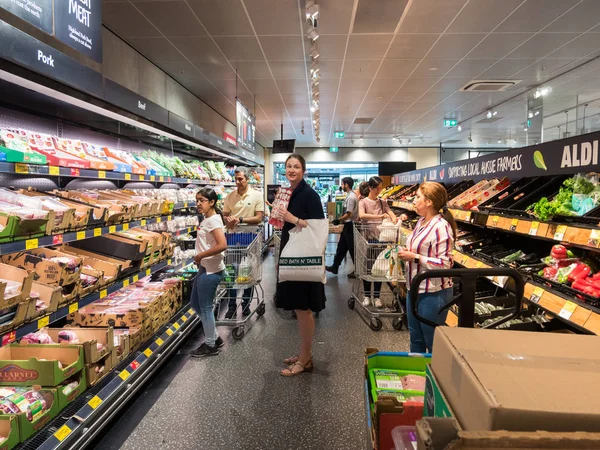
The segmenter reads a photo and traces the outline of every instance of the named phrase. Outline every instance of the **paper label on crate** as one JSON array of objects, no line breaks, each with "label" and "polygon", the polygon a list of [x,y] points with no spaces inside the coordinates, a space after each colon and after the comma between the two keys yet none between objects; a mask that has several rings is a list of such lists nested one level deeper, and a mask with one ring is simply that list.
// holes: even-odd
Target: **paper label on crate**
[{"label": "paper label on crate", "polygon": [[27,164],[19,163],[15,163],[15,172],[21,174],[28,174],[29,172],[29,167]]},{"label": "paper label on crate", "polygon": [[5,346],[11,343],[16,341],[16,331],[13,330],[2,337],[2,346]]},{"label": "paper label on crate", "polygon": [[377,388],[382,389],[397,389],[402,390],[403,386],[399,374],[390,371],[382,370],[376,370],[374,372],[376,383]]},{"label": "paper label on crate", "polygon": [[588,242],[588,246],[594,247],[596,248],[600,248],[600,230],[598,229],[593,229],[595,230],[591,230],[590,236]]},{"label": "paper label on crate", "polygon": [[124,370],[119,373],[119,377],[124,381],[128,379],[130,377],[130,373],[126,370]]},{"label": "paper label on crate", "polygon": [[153,353],[151,349],[149,348],[147,348],[143,353],[146,357],[150,357],[152,354]]},{"label": "paper label on crate", "polygon": [[146,269],[146,276],[150,276],[151,274],[151,269],[149,268],[150,269]]},{"label": "paper label on crate", "polygon": [[140,226],[146,226],[147,222],[146,219],[144,219],[140,221]]},{"label": "paper label on crate", "polygon": [[129,279],[127,279],[123,281],[123,287],[127,287],[131,284],[130,283]]},{"label": "paper label on crate", "polygon": [[53,176],[57,176],[60,175],[60,171],[59,167],[55,166],[49,166],[49,175]]},{"label": "paper label on crate", "polygon": [[567,226],[565,225],[561,225],[559,226],[558,226],[554,235],[554,240],[557,240],[562,241],[564,238],[565,234],[567,230]]},{"label": "paper label on crate", "polygon": [[191,315],[189,316],[193,316],[195,313],[195,312],[191,307],[188,311],[188,313]]},{"label": "paper label on crate", "polygon": [[127,173],[125,175],[125,180],[131,180],[131,174]]},{"label": "paper label on crate", "polygon": [[132,281],[134,283],[138,281],[139,280],[139,276],[137,274],[133,276]]},{"label": "paper label on crate", "polygon": [[48,326],[50,318],[50,316],[46,316],[38,320],[38,329]]},{"label": "paper label on crate", "polygon": [[66,425],[63,425],[62,427],[58,429],[58,431],[54,433],[54,437],[61,442],[73,431]]},{"label": "paper label on crate", "polygon": [[540,223],[535,221],[531,223],[531,226],[529,231],[529,235],[534,236],[538,235],[537,234]]},{"label": "paper label on crate", "polygon": [[94,237],[96,237],[101,236],[102,232],[102,229],[100,228],[95,228],[94,231]]},{"label": "paper label on crate", "polygon": [[513,219],[512,218],[511,223],[509,230],[512,231],[516,231],[519,221],[518,219]]},{"label": "paper label on crate", "polygon": [[39,247],[39,241],[36,237],[36,239],[30,239],[26,240],[26,250],[28,250],[35,249]]},{"label": "paper label on crate", "polygon": [[89,402],[88,400],[88,404],[92,409],[96,409],[102,402],[102,399],[100,399],[96,394]]},{"label": "paper label on crate", "polygon": [[181,317],[182,322],[186,322],[188,320],[186,316],[185,315]]},{"label": "paper label on crate", "polygon": [[478,261],[475,266],[476,268],[480,268],[483,267],[484,263],[480,261]]},{"label": "paper label on crate", "polygon": [[172,220],[172,216],[170,214],[168,217],[167,215],[167,220],[170,221]]},{"label": "paper label on crate", "polygon": [[78,233],[77,231],[76,238],[78,240],[82,240],[86,239],[86,232],[84,231],[79,231]]},{"label": "paper label on crate", "polygon": [[533,291],[530,297],[530,301],[534,303],[538,303],[545,291],[544,289],[540,287],[536,287]]},{"label": "paper label on crate", "polygon": [[470,221],[471,219],[471,213],[472,212],[468,211],[465,213],[465,217],[464,220],[466,221]]},{"label": "paper label on crate", "polygon": [[62,234],[60,235],[54,235],[52,239],[52,244],[55,245],[61,245],[63,242],[63,236]]},{"label": "paper label on crate", "polygon": [[160,182],[164,182],[164,176],[160,176],[159,179]]},{"label": "paper label on crate", "polygon": [[76,302],[69,305],[68,310],[69,314],[71,314],[77,311],[78,311],[78,302]]},{"label": "paper label on crate", "polygon": [[574,303],[569,301],[566,301],[563,307],[559,313],[559,316],[567,320],[569,320],[575,311],[578,305]]}]

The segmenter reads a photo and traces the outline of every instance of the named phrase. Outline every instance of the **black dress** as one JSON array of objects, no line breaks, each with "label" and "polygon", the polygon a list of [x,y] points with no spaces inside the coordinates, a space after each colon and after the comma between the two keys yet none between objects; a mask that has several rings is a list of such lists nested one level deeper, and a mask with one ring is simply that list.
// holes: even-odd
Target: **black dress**
[{"label": "black dress", "polygon": [[[317,282],[286,281],[278,283],[276,299],[276,307],[288,310],[310,310],[314,312],[318,312],[325,308],[325,287],[323,283]],[[288,211],[300,219],[324,219],[324,213],[319,195],[303,180],[302,180],[291,195],[288,207]],[[289,240],[289,232],[295,225],[285,222],[282,232],[281,241],[281,249],[282,251]]]}]

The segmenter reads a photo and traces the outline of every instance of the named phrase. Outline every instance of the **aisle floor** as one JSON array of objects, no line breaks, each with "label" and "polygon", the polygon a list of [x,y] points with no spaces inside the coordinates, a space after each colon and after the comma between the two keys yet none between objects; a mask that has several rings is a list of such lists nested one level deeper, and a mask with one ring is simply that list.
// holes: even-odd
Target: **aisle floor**
[{"label": "aisle floor", "polygon": [[[272,300],[275,287],[273,257],[265,259],[263,287],[265,291],[267,313],[261,318],[255,319],[242,340],[236,341],[230,336],[228,328],[218,328],[226,343],[219,356],[203,359],[191,359],[187,354],[203,340],[200,331],[187,341],[179,352],[126,410],[119,414],[119,418],[96,444],[97,449],[138,450],[142,448],[227,450],[290,449],[365,449],[367,440],[363,379],[363,356],[366,346],[393,351],[408,351],[408,331],[394,331],[389,320],[385,320],[382,331],[373,332],[357,313],[347,307],[352,287],[346,273],[352,265],[343,265],[337,277],[329,274],[326,287],[327,306],[316,322],[313,372],[292,378],[284,378],[279,375],[282,359],[297,353],[298,340],[297,323],[288,313],[275,309]],[[335,251],[335,244],[329,244],[328,252]]]}]

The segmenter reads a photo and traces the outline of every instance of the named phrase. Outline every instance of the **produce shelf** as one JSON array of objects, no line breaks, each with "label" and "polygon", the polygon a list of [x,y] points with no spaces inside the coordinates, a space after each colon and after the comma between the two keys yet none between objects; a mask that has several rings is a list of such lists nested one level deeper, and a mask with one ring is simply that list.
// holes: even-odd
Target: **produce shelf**
[{"label": "produce shelf", "polygon": [[194,179],[152,175],[142,175],[110,171],[71,168],[45,165],[0,162],[0,173],[5,173],[42,176],[63,177],[71,177],[93,179],[99,179],[129,181],[143,181],[161,183],[208,185],[235,186],[235,182],[206,181]]},{"label": "produce shelf", "polygon": [[29,440],[16,448],[24,450],[50,450],[83,448],[91,442],[108,422],[122,409],[154,372],[160,368],[170,354],[174,352],[187,337],[192,332],[199,326],[200,321],[193,309],[187,305],[174,315],[172,320],[141,347],[142,351],[136,352],[107,374],[99,384],[87,390],[56,418]]},{"label": "produce shelf", "polygon": [[[29,239],[25,239],[7,243],[0,244],[0,255],[50,246],[59,245],[70,242],[78,241],[100,236],[121,231],[126,231],[130,229],[145,226],[149,224],[159,223],[172,220],[172,215],[143,219],[136,221],[110,226],[89,228],[84,230]],[[181,203],[177,205],[185,205],[187,206],[176,207],[175,210],[188,208],[187,203]]]},{"label": "produce shelf", "polygon": [[[35,332],[44,327],[58,320],[65,318],[69,315],[97,300],[101,299],[114,292],[126,287],[142,278],[162,270],[172,264],[172,259],[161,261],[154,265],[120,280],[99,291],[94,292],[62,307],[52,314],[41,317],[32,322],[20,326],[2,336],[0,346],[5,346],[20,339],[27,334]],[[184,266],[192,262],[194,260],[188,260],[174,267],[177,269]]]}]

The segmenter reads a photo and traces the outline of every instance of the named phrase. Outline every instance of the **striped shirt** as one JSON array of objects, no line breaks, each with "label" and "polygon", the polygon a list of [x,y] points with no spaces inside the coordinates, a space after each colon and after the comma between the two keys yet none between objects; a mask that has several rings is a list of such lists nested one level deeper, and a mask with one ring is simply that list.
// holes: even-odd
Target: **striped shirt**
[{"label": "striped shirt", "polygon": [[[407,281],[407,288],[412,280],[418,273],[428,270],[437,269],[450,269],[453,264],[453,254],[452,252],[454,244],[452,229],[448,222],[441,215],[437,215],[428,223],[423,226],[424,218],[419,220],[412,234],[407,241],[407,250],[420,255],[420,263],[409,261],[405,263],[405,270]],[[419,286],[419,293],[430,293],[453,287],[452,278],[433,278],[427,279]]]}]

